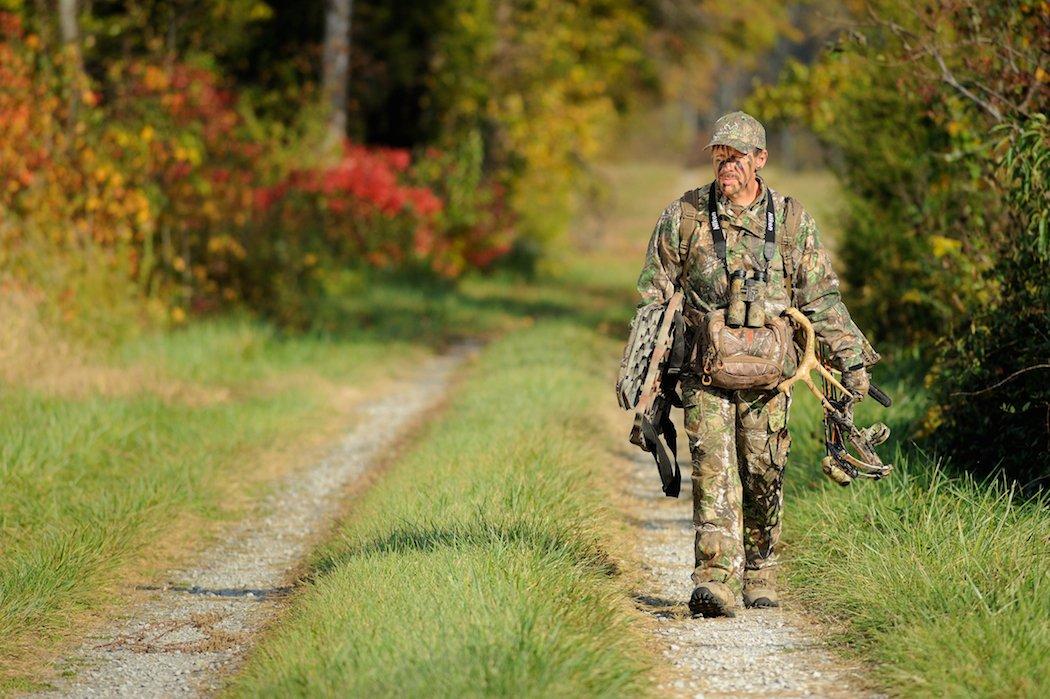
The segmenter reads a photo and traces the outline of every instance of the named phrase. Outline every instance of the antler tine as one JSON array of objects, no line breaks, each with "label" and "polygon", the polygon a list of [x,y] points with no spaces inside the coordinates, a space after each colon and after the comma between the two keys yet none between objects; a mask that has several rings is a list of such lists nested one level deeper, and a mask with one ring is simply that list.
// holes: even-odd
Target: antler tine
[{"label": "antler tine", "polygon": [[796,382],[802,381],[826,409],[834,410],[822,392],[817,388],[812,379],[811,372],[816,370],[834,386],[847,395],[852,395],[821,363],[817,358],[815,352],[816,341],[814,328],[809,320],[801,311],[793,307],[788,309],[784,312],[789,316],[804,330],[806,338],[802,358],[794,375],[782,381],[777,387],[782,393],[788,394]]}]

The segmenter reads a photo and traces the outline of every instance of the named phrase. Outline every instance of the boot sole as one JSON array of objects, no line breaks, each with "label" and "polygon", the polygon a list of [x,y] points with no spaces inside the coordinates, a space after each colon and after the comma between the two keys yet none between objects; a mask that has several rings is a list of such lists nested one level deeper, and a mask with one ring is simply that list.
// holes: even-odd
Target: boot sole
[{"label": "boot sole", "polygon": [[726,617],[730,618],[735,617],[734,611],[726,605],[710,591],[705,588],[697,588],[693,593],[689,602],[689,607],[690,611],[694,617],[703,617],[707,618],[720,617]]}]

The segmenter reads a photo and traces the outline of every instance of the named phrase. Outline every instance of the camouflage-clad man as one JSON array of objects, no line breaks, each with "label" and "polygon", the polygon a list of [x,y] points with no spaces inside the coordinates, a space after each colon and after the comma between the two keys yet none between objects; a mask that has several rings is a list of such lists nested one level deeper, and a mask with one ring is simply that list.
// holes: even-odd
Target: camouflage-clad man
[{"label": "camouflage-clad man", "polygon": [[[847,388],[861,397],[868,392],[867,368],[880,359],[851,318],[840,296],[838,283],[812,217],[800,209],[789,216],[785,196],[771,190],[775,220],[776,252],[765,266],[764,247],[768,184],[757,174],[767,161],[765,130],[757,120],[741,111],[720,117],[709,145],[716,182],[684,195],[665,209],[655,227],[637,287],[645,303],[666,301],[680,283],[684,291],[687,325],[694,334],[704,313],[727,306],[730,271],[753,272],[766,266],[767,277],[764,309],[769,318],[794,305],[811,319],[819,339],[826,344]],[[767,390],[725,390],[703,385],[695,364],[683,370],[682,388],[693,469],[695,548],[694,590],[689,605],[694,616],[733,616],[740,592],[747,607],[778,606],[775,577],[781,522],[782,480],[790,443],[787,425],[790,396]],[[707,211],[712,187],[726,242],[725,263],[717,254]],[[694,231],[690,240],[679,240],[682,229]],[[684,210],[691,225],[682,226]]]}]

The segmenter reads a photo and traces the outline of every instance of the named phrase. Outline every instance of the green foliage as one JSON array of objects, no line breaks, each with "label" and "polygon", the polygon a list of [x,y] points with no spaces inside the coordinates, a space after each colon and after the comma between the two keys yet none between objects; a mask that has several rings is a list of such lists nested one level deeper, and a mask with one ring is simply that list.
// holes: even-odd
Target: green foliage
[{"label": "green foliage", "polygon": [[758,89],[752,104],[769,120],[802,120],[836,153],[835,167],[845,186],[848,217],[841,249],[854,312],[860,324],[885,341],[920,344],[937,364],[928,379],[938,400],[927,419],[925,431],[937,430],[960,466],[985,474],[1000,465],[1008,474],[1023,481],[1044,475],[1046,467],[1027,448],[1045,451],[1050,435],[1044,373],[1033,370],[995,391],[976,393],[1024,368],[1046,362],[1047,276],[1036,271],[1047,263],[1035,240],[1046,235],[1038,211],[1045,210],[1045,125],[1037,115],[1047,109],[1046,70],[1041,66],[1050,42],[1041,9],[1024,2],[978,3],[971,0],[920,3],[918,9],[896,0],[859,3],[865,21],[812,66],[792,65],[780,85]]},{"label": "green foliage", "polygon": [[449,0],[437,14],[442,31],[433,39],[433,86],[426,100],[442,143],[453,142],[474,131],[484,135],[487,162],[508,187],[512,208],[522,218],[523,235],[543,243],[562,232],[571,214],[571,194],[601,148],[617,114],[634,102],[633,96],[647,76],[647,64],[643,49],[646,26],[632,3],[616,0],[590,0],[570,4],[553,0],[492,2]]},{"label": "green foliage", "polygon": [[791,65],[779,85],[759,88],[750,105],[769,121],[803,121],[837,154],[833,163],[847,190],[848,224],[841,250],[859,321],[884,339],[927,342],[965,326],[969,312],[992,301],[998,287],[982,273],[995,261],[989,238],[1011,226],[1010,212],[1004,205],[1004,185],[994,176],[998,155],[987,134],[999,119],[1017,119],[1038,108],[1046,73],[1039,73],[1040,47],[1047,40],[1031,7],[1022,3],[980,5],[964,0],[923,4],[919,12],[894,0],[862,3],[861,14],[873,13],[866,25],[843,38],[813,66]]},{"label": "green foliage", "polygon": [[985,275],[1001,289],[996,302],[973,310],[968,331],[947,340],[933,372],[940,405],[927,419],[940,443],[967,469],[982,474],[1000,470],[1029,487],[1050,487],[1050,465],[1045,457],[1050,453],[1050,291],[1050,235],[1048,231],[1050,191],[1050,132],[1045,115],[1038,115],[1020,125],[1002,126],[996,132],[1005,148],[998,174],[1005,186],[1004,194],[1013,225],[990,240],[995,250],[995,262]]}]

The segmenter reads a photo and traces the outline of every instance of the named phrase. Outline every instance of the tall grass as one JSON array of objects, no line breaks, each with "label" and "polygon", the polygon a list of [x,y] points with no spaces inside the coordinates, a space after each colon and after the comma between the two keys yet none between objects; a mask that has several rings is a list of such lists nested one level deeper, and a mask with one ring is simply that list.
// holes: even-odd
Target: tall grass
[{"label": "tall grass", "polygon": [[[304,444],[334,430],[346,418],[347,395],[362,397],[383,377],[411,373],[426,354],[459,336],[489,334],[532,325],[540,317],[586,318],[595,323],[608,312],[608,301],[600,291],[586,292],[555,284],[527,285],[515,280],[471,279],[458,286],[417,287],[405,280],[377,278],[361,282],[357,292],[330,297],[314,332],[287,334],[264,322],[239,317],[194,322],[181,329],[131,337],[108,346],[100,340],[84,345],[65,339],[23,309],[12,309],[35,334],[61,345],[61,352],[41,357],[38,342],[13,342],[4,334],[5,386],[0,395],[0,580],[0,688],[22,686],[47,672],[45,658],[75,633],[80,620],[120,605],[113,591],[118,582],[141,579],[208,530],[210,522],[235,515],[282,468],[292,467]],[[160,541],[166,554],[155,552]]]},{"label": "tall grass", "polygon": [[[856,653],[875,664],[875,678],[896,695],[922,697],[1042,697],[1050,693],[1050,515],[1044,502],[1022,500],[998,483],[948,475],[934,459],[899,437],[882,450],[896,465],[890,476],[879,482],[856,482],[846,489],[824,482],[817,469],[822,447],[809,427],[816,426],[819,410],[815,402],[805,397],[795,403],[793,430],[796,442],[786,514],[786,536],[790,552],[786,569],[792,596],[812,611],[835,622],[835,641],[846,653]],[[885,378],[898,403],[887,413],[867,400],[857,419],[862,425],[887,414],[900,437],[923,412],[923,390],[900,376]]]},{"label": "tall grass", "polygon": [[[401,358],[420,357],[424,350],[386,340],[337,344],[317,337],[282,338],[266,325],[237,320],[196,324],[182,331],[131,340],[110,349],[111,357],[76,356],[74,371],[91,377],[72,394],[59,385],[43,389],[34,381],[8,383],[0,393],[0,676],[0,686],[18,686],[45,668],[42,659],[69,635],[84,616],[115,605],[114,584],[121,580],[137,580],[148,574],[142,565],[161,563],[151,551],[159,541],[193,540],[214,520],[230,516],[265,479],[294,462],[287,444],[308,444],[312,435],[332,430],[341,418],[338,388],[353,380],[362,386],[396,369]],[[124,375],[113,387],[105,381]]]},{"label": "tall grass", "polygon": [[443,418],[413,439],[414,449],[355,506],[352,517],[314,563],[314,582],[299,595],[285,619],[255,652],[229,692],[236,696],[620,696],[643,692],[646,663],[613,562],[602,545],[611,535],[601,444],[604,436],[593,407],[609,393],[605,373],[594,371],[612,356],[612,344],[567,322],[546,321],[500,340],[487,348]]}]

